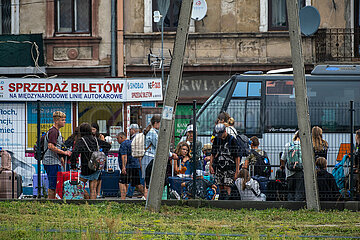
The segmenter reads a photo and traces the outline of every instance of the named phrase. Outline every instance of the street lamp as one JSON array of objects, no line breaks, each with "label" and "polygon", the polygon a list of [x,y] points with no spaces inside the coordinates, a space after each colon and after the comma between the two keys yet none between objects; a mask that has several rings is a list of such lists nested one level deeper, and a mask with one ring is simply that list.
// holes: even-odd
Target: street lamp
[{"label": "street lamp", "polygon": [[161,60],[159,68],[160,66],[161,68],[161,74],[162,84],[164,84],[164,65],[163,63],[164,59],[163,54],[163,45],[164,41],[163,36],[164,18],[160,13],[160,11],[154,11],[154,16],[153,14],[154,20],[154,22],[158,23],[161,19]]}]

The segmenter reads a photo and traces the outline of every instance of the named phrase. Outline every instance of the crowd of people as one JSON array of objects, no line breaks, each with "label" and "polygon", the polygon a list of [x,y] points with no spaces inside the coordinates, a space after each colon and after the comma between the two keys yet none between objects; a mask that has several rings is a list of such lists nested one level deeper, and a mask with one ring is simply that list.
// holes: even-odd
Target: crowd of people
[{"label": "crowd of people", "polygon": [[[269,179],[271,171],[259,165],[259,161],[264,162],[270,166],[269,158],[266,152],[260,148],[260,140],[255,136],[250,138],[250,150],[244,154],[244,146],[239,145],[238,134],[234,126],[235,120],[225,112],[221,112],[218,116],[214,126],[211,142],[203,145],[200,141],[196,141],[196,153],[193,152],[194,125],[189,125],[186,130],[186,134],[176,146],[174,152],[169,152],[165,183],[169,184],[168,178],[176,176],[182,178],[191,176],[195,171],[198,176],[196,184],[191,181],[182,185],[188,198],[193,198],[192,186],[196,185],[196,197],[207,199],[230,199],[235,189],[242,200],[265,201],[266,197],[259,177]],[[61,171],[61,167],[74,170],[80,169],[79,180],[85,183],[89,182],[90,193],[85,192],[85,198],[95,199],[100,195],[101,181],[101,171],[89,169],[89,163],[92,152],[100,150],[107,154],[111,148],[111,141],[106,141],[105,137],[99,133],[99,128],[97,124],[82,123],[65,142],[59,129],[65,126],[66,114],[57,110],[53,115],[54,124],[46,134],[45,141],[46,150],[43,158],[43,162],[49,181],[48,198],[55,199],[55,193],[57,172]],[[136,188],[144,199],[146,199],[150,181],[151,170],[156,153],[160,123],[161,119],[160,115],[154,115],[151,119],[150,123],[142,132],[137,124],[130,124],[130,140],[125,132],[119,132],[116,139],[120,145],[118,157],[119,167],[121,171],[119,183],[121,198],[125,199],[129,188]],[[276,173],[276,178],[281,182],[286,182],[287,200],[292,201],[305,201],[304,178],[299,131],[297,131],[290,142],[285,145],[283,151],[280,155],[280,168]],[[328,143],[322,138],[322,129],[315,125],[312,129],[312,138],[319,191],[321,200],[335,200],[339,198],[339,189],[332,174],[327,171],[327,159]],[[360,129],[356,132],[355,161],[356,169],[359,168]],[[134,158],[134,153],[137,141],[142,145],[142,153]],[[214,178],[204,179],[204,175],[210,175]]]}]

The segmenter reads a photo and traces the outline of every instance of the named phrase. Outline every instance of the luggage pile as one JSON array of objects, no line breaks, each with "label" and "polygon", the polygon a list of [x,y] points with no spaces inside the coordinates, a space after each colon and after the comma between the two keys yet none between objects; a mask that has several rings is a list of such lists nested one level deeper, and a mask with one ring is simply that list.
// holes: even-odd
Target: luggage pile
[{"label": "luggage pile", "polygon": [[1,158],[0,179],[0,199],[13,199],[21,197],[22,191],[22,176],[18,174],[14,171],[12,170],[11,161],[11,155],[5,150],[1,150],[0,148],[1,152]]}]

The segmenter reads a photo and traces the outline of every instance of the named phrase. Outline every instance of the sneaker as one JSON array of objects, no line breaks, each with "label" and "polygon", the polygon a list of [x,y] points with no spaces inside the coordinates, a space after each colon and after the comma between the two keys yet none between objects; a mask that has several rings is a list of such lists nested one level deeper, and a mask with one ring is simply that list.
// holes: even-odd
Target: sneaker
[{"label": "sneaker", "polygon": [[141,200],[146,200],[145,196],[143,196],[142,195]]},{"label": "sneaker", "polygon": [[97,194],[97,199],[102,198],[102,196],[98,195]]}]

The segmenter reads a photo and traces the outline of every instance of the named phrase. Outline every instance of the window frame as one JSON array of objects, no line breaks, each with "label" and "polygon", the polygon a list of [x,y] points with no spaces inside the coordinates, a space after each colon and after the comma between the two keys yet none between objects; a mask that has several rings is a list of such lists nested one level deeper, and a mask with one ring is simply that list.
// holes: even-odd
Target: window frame
[{"label": "window frame", "polygon": [[68,34],[76,34],[87,35],[92,34],[92,17],[93,13],[92,10],[92,0],[89,0],[89,12],[88,21],[89,27],[88,31],[83,31],[79,32],[75,31],[75,21],[76,23],[75,16],[76,16],[75,11],[75,1],[77,0],[69,0],[71,1],[72,21],[71,25],[72,31],[70,32],[63,32],[59,31],[59,28],[58,23],[59,25],[58,16],[58,2],[62,0],[57,0],[55,1],[54,2],[54,31],[55,35]]},{"label": "window frame", "polygon": [[[267,0],[268,6],[268,13],[267,11],[268,16],[267,21],[268,27],[268,31],[288,31],[288,23],[287,8],[285,8],[286,20],[286,26],[272,26],[271,22],[272,18],[272,12],[273,14],[272,7],[272,1],[274,0]],[[303,2],[303,5],[300,9],[308,5],[306,0],[297,0]],[[286,0],[282,0],[285,1],[285,6],[286,4]]]},{"label": "window frame", "polygon": [[[172,25],[174,21],[173,11],[174,7],[174,0],[170,0],[169,10],[167,11],[171,11],[171,15],[170,22],[172,26],[168,27],[165,27],[164,25],[164,32],[176,32],[177,28],[177,25],[176,27]],[[153,19],[152,20],[152,31],[155,32],[161,32],[161,28],[162,27],[158,28],[156,23],[155,23]],[[157,10],[157,0],[152,0],[152,6],[153,12]]]}]

